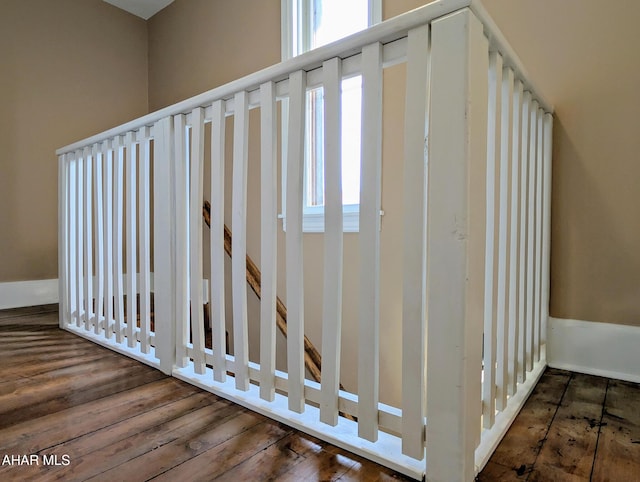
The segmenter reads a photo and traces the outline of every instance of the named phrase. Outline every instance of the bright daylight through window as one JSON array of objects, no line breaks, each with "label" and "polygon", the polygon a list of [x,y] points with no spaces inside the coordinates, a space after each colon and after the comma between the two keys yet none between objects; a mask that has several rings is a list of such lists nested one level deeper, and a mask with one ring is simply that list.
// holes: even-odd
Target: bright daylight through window
[{"label": "bright daylight through window", "polygon": [[[327,44],[361,30],[380,20],[380,0],[283,0],[283,10],[289,19],[282,24],[285,31],[283,38],[283,57],[287,58]],[[361,94],[361,75],[342,80],[342,187],[344,222],[344,231],[358,231],[358,220],[360,185]],[[306,126],[303,225],[304,232],[322,232],[324,228],[324,154],[323,121],[323,88],[307,91],[307,109]]]}]

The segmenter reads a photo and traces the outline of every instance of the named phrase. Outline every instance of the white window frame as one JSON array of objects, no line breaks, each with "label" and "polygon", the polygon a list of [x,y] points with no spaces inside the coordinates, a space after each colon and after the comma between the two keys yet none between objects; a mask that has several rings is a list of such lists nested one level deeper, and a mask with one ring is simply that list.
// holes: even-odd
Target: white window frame
[{"label": "white window frame", "polygon": [[[309,36],[302,33],[302,28],[308,28],[311,24],[311,15],[310,8],[312,0],[281,0],[281,53],[283,61],[309,50]],[[282,104],[282,206],[283,229],[286,230],[286,220],[285,203],[286,191],[286,162],[287,154],[286,150],[287,142],[288,99],[283,99]],[[303,210],[303,233],[324,233],[324,206],[305,206]],[[343,209],[343,232],[359,232],[359,204],[344,204]],[[368,26],[373,25],[382,21],[382,0],[368,0]],[[295,22],[293,12],[297,13]]]}]

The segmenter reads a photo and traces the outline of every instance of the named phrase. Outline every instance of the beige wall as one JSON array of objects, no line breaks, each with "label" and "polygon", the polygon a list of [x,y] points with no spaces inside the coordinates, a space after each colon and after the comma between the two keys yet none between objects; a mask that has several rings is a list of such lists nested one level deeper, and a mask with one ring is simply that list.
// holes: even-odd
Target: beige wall
[{"label": "beige wall", "polygon": [[57,163],[55,149],[143,114],[147,112],[147,34],[145,22],[99,0],[1,0],[0,5],[0,207],[0,282],[57,278]]},{"label": "beige wall", "polygon": [[280,0],[237,0],[231,1],[209,0],[177,0],[149,20],[149,107],[152,111],[184,99],[276,63],[280,60]]},{"label": "beige wall", "polygon": [[487,8],[512,44],[541,88],[555,105],[552,225],[551,314],[556,317],[605,322],[640,325],[640,140],[638,118],[640,110],[640,29],[636,26],[640,15],[640,2],[633,0],[616,0],[608,3],[595,0],[484,0]]}]

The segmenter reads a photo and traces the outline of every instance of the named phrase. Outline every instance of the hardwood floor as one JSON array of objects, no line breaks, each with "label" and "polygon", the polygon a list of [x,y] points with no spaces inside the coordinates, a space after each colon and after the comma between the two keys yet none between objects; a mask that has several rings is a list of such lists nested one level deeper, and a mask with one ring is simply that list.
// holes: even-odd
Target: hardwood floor
[{"label": "hardwood floor", "polygon": [[373,481],[408,480],[399,474],[248,410],[57,328],[57,305],[0,311],[0,481],[45,480],[139,481],[253,480],[368,480]]},{"label": "hardwood floor", "polygon": [[[299,480],[408,480],[399,474],[250,411],[57,328],[57,305],[0,311],[0,481],[84,480],[111,481],[165,480],[170,481],[215,480],[230,481]],[[585,481],[640,482],[640,385],[557,370],[548,369],[484,470],[478,475],[478,481]]]},{"label": "hardwood floor", "polygon": [[640,384],[632,383],[552,369],[548,368],[509,431],[478,478],[480,482],[501,481],[553,481],[640,482]]}]

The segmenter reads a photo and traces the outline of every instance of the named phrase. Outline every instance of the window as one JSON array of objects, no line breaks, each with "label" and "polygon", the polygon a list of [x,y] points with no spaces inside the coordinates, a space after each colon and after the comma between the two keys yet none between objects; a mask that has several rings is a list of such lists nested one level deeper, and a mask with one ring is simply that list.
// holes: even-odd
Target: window
[{"label": "window", "polygon": [[[329,43],[366,28],[381,19],[381,0],[283,0],[283,15],[282,56],[286,59]],[[342,168],[344,231],[358,232],[360,177],[361,88],[361,76],[344,79],[342,85]],[[307,104],[304,189],[303,200],[303,232],[324,232],[323,88],[307,91]]]}]

